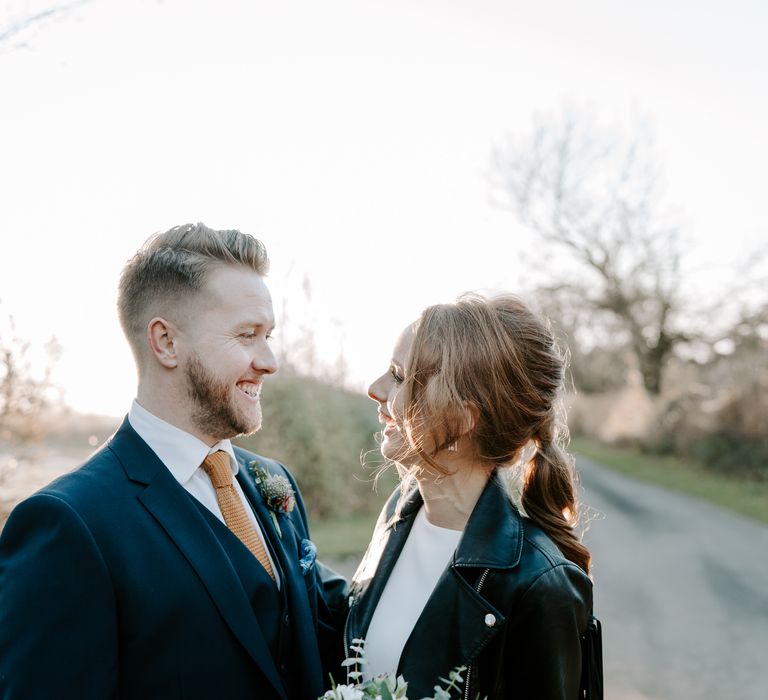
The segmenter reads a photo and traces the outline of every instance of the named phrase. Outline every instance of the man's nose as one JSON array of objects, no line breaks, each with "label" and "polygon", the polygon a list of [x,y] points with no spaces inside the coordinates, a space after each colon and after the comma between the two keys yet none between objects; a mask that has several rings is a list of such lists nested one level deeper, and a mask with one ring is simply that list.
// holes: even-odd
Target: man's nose
[{"label": "man's nose", "polygon": [[252,365],[256,370],[266,374],[272,374],[276,372],[278,368],[278,362],[272,349],[266,344],[254,357]]}]

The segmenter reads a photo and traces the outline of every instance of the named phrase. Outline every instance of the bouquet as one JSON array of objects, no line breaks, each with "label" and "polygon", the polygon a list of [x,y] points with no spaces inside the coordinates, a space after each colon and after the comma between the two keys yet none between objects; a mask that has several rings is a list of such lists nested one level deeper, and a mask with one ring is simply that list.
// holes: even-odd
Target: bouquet
[{"label": "bouquet", "polygon": [[[364,655],[364,639],[354,639],[350,648],[357,655],[352,658],[348,658],[341,664],[347,668],[347,684],[335,684],[332,677],[332,688],[317,700],[409,700],[407,694],[407,683],[404,678],[390,673],[366,681],[362,681],[363,672],[357,669],[366,662]],[[438,678],[443,685],[434,685],[434,693],[431,697],[420,700],[450,700],[452,691],[456,690],[460,695],[460,685],[465,681],[461,674],[467,669],[464,665],[456,668],[448,674],[448,678]]]}]

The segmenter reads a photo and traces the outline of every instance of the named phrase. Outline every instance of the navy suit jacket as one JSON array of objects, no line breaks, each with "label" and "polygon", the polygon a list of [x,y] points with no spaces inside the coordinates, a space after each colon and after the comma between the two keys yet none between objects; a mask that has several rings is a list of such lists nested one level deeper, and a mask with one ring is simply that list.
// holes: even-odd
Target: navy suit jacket
[{"label": "navy suit jacket", "polygon": [[[142,698],[170,698],[287,699],[286,691],[239,578],[222,546],[191,498],[126,420],[109,442],[80,468],[64,476],[19,504],[10,516],[0,538],[0,697],[4,700]],[[279,561],[296,656],[291,666],[301,672],[294,697],[313,700],[323,693],[323,655],[333,653],[346,596],[346,582],[317,562],[304,574],[300,566],[302,540],[309,538],[304,507],[292,476],[278,462],[259,457],[262,466],[291,480],[297,495],[297,507],[289,514],[278,514],[283,537],[278,537],[262,498],[247,469],[247,462],[257,456],[235,447],[240,469],[237,477]]]}]

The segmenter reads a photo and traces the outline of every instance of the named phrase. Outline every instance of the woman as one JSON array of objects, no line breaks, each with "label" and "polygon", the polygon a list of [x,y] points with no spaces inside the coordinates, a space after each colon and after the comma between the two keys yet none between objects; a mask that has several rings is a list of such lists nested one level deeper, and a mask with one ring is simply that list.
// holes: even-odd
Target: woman
[{"label": "woman", "polygon": [[[368,389],[384,424],[381,454],[397,463],[403,481],[382,512],[364,560],[354,578],[345,638],[348,656],[352,638],[365,638],[366,677],[395,671],[408,681],[410,698],[431,695],[437,681],[455,667],[465,665],[463,697],[569,700],[581,697],[582,641],[592,610],[590,555],[573,530],[577,516],[572,459],[559,447],[558,396],[563,381],[564,362],[550,331],[520,300],[511,296],[487,298],[467,294],[455,303],[430,307],[400,335],[389,370]],[[523,518],[511,499],[515,474],[520,474]]]}]

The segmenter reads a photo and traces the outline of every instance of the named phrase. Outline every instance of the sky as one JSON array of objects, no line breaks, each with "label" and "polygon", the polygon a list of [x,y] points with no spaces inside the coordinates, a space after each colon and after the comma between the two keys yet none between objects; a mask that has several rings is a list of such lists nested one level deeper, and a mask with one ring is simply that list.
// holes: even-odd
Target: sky
[{"label": "sky", "polygon": [[[0,316],[13,315],[16,329],[37,348],[54,335],[63,349],[53,377],[70,405],[79,411],[123,415],[136,391],[133,363],[115,316],[116,284],[122,266],[150,234],[183,222],[202,221],[214,228],[237,228],[263,239],[273,260],[269,281],[279,318],[276,343],[289,343],[311,329],[325,365],[343,355],[350,387],[361,389],[386,368],[396,334],[426,306],[474,289],[526,290],[526,262],[537,243],[509,212],[493,206],[488,179],[492,146],[529,131],[538,115],[556,112],[566,103],[611,124],[626,125],[639,118],[651,127],[666,194],[686,244],[686,264],[698,271],[700,293],[716,292],[737,260],[768,240],[764,166],[768,159],[768,41],[768,6],[759,1],[669,2],[431,0],[263,2],[259,0],[92,0],[72,3],[71,9],[0,41]],[[22,17],[68,2],[10,0],[0,6],[0,37]]]}]

